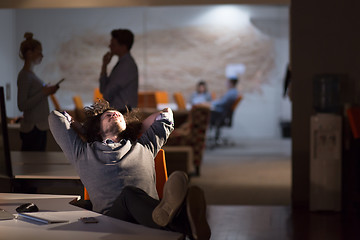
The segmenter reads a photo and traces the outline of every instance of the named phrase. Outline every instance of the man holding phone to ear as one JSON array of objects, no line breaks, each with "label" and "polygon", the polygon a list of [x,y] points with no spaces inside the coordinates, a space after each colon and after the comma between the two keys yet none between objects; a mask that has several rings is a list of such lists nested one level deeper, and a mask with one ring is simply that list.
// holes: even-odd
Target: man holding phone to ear
[{"label": "man holding phone to ear", "polygon": [[[103,95],[104,99],[108,101],[111,105],[123,113],[136,107],[138,102],[138,70],[137,65],[130,53],[134,40],[134,35],[129,29],[116,29],[111,32],[110,51],[103,56],[103,61],[100,76],[100,91]],[[110,74],[107,73],[107,67],[114,55],[118,56],[118,62],[112,70]]]}]

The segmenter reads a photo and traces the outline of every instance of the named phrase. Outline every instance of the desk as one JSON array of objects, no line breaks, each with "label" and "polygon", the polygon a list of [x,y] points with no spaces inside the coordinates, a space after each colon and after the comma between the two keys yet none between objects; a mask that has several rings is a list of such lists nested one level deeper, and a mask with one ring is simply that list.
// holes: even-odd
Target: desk
[{"label": "desk", "polygon": [[[12,151],[20,151],[21,149],[21,144],[22,142],[20,136],[20,124],[18,123],[13,123],[11,124],[7,124],[8,130],[8,134],[10,149]],[[58,144],[56,142],[50,130],[47,130],[47,136],[46,151],[62,151]]]},{"label": "desk", "polygon": [[[77,173],[76,172],[74,167],[68,161],[63,152],[32,152],[10,151],[13,176],[13,178],[9,180],[12,181],[4,184],[5,185],[9,185],[13,188],[9,191],[27,193],[40,193],[63,194],[76,194],[83,195],[83,186]],[[10,190],[3,190],[8,191]]]},{"label": "desk", "polygon": [[[1,238],[9,240],[29,239],[31,240],[35,239],[40,240],[77,239],[79,240],[84,239],[88,240],[99,239],[110,240],[114,239],[119,240],[123,239],[130,240],[138,240],[148,239],[161,240],[182,239],[182,234],[173,232],[159,230],[150,228],[135,224],[129,223],[70,205],[69,202],[77,196],[55,195],[19,194],[14,194],[0,193],[0,207],[12,214],[16,214],[15,208],[23,203],[32,202],[38,206],[41,212],[46,212],[46,214],[70,221],[65,223],[47,224],[39,224],[33,221],[20,219],[4,220],[0,221],[0,226]],[[100,222],[91,224],[85,224],[77,219],[81,217],[94,217]]]},{"label": "desk", "polygon": [[65,156],[63,152],[33,152],[11,151],[11,158],[13,173],[15,179],[80,179],[76,172],[74,168],[68,161]]}]

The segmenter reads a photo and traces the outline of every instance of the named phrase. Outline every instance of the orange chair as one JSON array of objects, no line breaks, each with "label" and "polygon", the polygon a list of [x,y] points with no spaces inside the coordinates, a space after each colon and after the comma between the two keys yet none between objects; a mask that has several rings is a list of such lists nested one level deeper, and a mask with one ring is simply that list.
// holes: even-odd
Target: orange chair
[{"label": "orange chair", "polygon": [[138,108],[156,108],[157,106],[157,102],[156,97],[154,92],[151,92],[143,91],[138,93]]},{"label": "orange chair", "polygon": [[86,200],[90,200],[90,198],[87,190],[84,186],[84,198],[82,199]]},{"label": "orange chair", "polygon": [[73,96],[73,100],[75,107],[75,117],[77,121],[82,122],[85,120],[86,116],[85,117],[84,106],[82,100],[80,96],[76,95],[77,96]]},{"label": "orange chair", "polygon": [[75,105],[75,109],[83,109],[84,107],[82,100],[80,96],[76,95],[77,96],[73,96],[73,101]]},{"label": "orange chair", "polygon": [[186,108],[186,102],[182,94],[183,93],[177,92],[176,91],[173,95],[174,98],[178,108],[179,109],[185,110]]},{"label": "orange chair", "polygon": [[57,99],[53,93],[52,95],[51,93],[50,98],[54,106],[55,110],[56,110],[60,111],[61,109],[60,105]]},{"label": "orange chair", "polygon": [[216,98],[216,93],[214,92],[212,92],[211,95],[212,100],[215,100]]},{"label": "orange chair", "polygon": [[155,94],[156,105],[157,104],[164,104],[169,103],[168,97],[168,93],[164,91],[155,91],[154,95]]},{"label": "orange chair", "polygon": [[99,99],[102,100],[103,98],[103,96],[100,91],[99,88],[95,88],[94,91],[93,97],[93,101],[94,103],[98,101]]},{"label": "orange chair", "polygon": [[[158,194],[160,200],[163,196],[163,190],[165,182],[168,180],[167,170],[165,158],[165,153],[163,149],[160,149],[154,160],[155,162],[156,182],[156,187]],[[84,186],[84,200],[90,200],[90,198],[88,192]]]},{"label": "orange chair", "polygon": [[142,91],[138,93],[138,108],[157,108],[157,105],[160,104],[165,104],[169,102],[168,100],[168,96],[167,92],[163,91]]},{"label": "orange chair", "polygon": [[238,96],[236,100],[234,102],[232,106],[232,111],[234,111],[239,103],[242,99],[243,97],[242,96]]},{"label": "orange chair", "polygon": [[163,190],[165,182],[169,179],[168,178],[166,163],[165,158],[165,153],[163,149],[160,149],[154,160],[155,161],[156,181],[156,187],[158,194],[160,200],[163,196]]}]

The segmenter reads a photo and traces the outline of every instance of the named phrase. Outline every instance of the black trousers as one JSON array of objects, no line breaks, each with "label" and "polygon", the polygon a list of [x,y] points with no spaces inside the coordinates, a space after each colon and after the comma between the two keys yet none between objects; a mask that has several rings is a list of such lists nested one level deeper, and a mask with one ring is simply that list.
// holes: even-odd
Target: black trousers
[{"label": "black trousers", "polygon": [[22,145],[21,150],[24,151],[45,151],[46,149],[47,135],[47,131],[44,131],[40,130],[36,127],[34,127],[34,129],[27,133],[20,132],[20,137],[22,141]]},{"label": "black trousers", "polygon": [[152,218],[152,213],[155,208],[161,201],[151,197],[144,191],[136,187],[130,186],[126,186],[122,191],[118,198],[115,201],[111,209],[106,215],[112,217],[153,228],[183,233],[187,235],[191,233],[190,227],[186,213],[186,208],[185,204],[181,207],[179,211],[172,221],[167,226],[163,227],[160,226],[155,223]]},{"label": "black trousers", "polygon": [[140,189],[132,186],[126,186],[122,191],[118,198],[115,201],[111,209],[106,215],[126,221],[143,225],[152,228],[163,229],[154,222],[152,218],[152,213],[155,208],[160,202],[160,201],[149,196],[147,193]]}]

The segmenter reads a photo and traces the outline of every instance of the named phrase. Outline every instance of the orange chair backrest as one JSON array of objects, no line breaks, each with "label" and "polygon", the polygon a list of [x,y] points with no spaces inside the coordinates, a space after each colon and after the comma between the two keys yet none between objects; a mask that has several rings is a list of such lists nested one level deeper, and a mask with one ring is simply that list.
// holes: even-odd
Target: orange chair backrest
[{"label": "orange chair backrest", "polygon": [[157,102],[156,97],[154,92],[142,91],[138,93],[138,108],[156,108],[157,106]]},{"label": "orange chair backrest", "polygon": [[103,96],[100,91],[99,88],[95,88],[94,91],[93,97],[93,101],[94,103],[98,101],[99,99],[102,100],[103,98]]},{"label": "orange chair backrest", "polygon": [[84,106],[82,100],[80,96],[76,95],[77,96],[73,96],[73,101],[75,105],[75,108],[81,110],[85,107]]},{"label": "orange chair backrest", "polygon": [[90,200],[90,198],[87,190],[84,186],[84,200]]},{"label": "orange chair backrest", "polygon": [[216,93],[215,92],[211,92],[211,99],[214,100],[216,99]]},{"label": "orange chair backrest", "polygon": [[242,96],[238,96],[238,97],[234,102],[232,106],[232,110],[234,111],[239,103],[242,99]]},{"label": "orange chair backrest", "polygon": [[180,92],[175,92],[173,95],[174,98],[177,105],[178,109],[186,109],[186,102],[183,96]]},{"label": "orange chair backrest", "polygon": [[60,111],[61,109],[60,105],[57,99],[54,94],[51,94],[50,97],[55,109],[56,110]]},{"label": "orange chair backrest", "polygon": [[[154,160],[155,161],[156,181],[156,187],[160,200],[163,196],[163,190],[165,182],[168,180],[168,176],[167,171],[165,157],[165,153],[163,149],[160,149]],[[88,193],[85,187],[84,188],[84,200],[90,200],[89,194]]]},{"label": "orange chair backrest", "polygon": [[155,91],[154,95],[155,93],[156,104],[164,104],[169,103],[168,97],[168,93],[165,91]]},{"label": "orange chair backrest", "polygon": [[163,190],[165,182],[169,179],[168,178],[166,163],[165,158],[165,153],[163,149],[160,149],[154,160],[155,161],[156,181],[156,187],[160,200],[163,196]]}]

